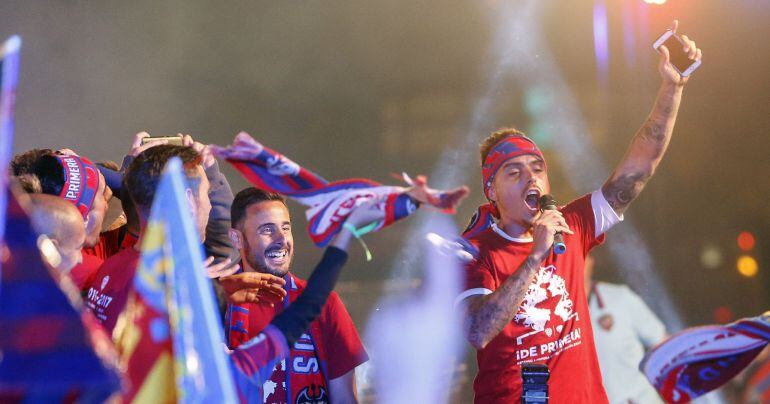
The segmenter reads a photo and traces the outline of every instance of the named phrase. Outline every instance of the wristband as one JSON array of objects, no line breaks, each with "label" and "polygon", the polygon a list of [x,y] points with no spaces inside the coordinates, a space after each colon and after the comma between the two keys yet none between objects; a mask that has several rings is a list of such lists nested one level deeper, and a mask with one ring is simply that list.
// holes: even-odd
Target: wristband
[{"label": "wristband", "polygon": [[367,263],[368,262],[372,261],[372,256],[371,252],[366,244],[362,238],[362,236],[374,230],[379,226],[379,222],[373,222],[359,229],[358,229],[349,223],[345,222],[342,226],[350,232],[360,243],[365,251]]}]

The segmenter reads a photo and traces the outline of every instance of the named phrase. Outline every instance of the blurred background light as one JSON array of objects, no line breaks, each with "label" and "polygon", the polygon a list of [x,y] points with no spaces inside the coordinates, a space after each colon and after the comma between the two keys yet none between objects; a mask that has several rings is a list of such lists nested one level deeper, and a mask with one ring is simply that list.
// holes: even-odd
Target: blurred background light
[{"label": "blurred background light", "polygon": [[750,278],[755,276],[758,272],[758,264],[756,260],[752,257],[747,255],[743,255],[738,258],[737,264],[737,268],[740,274],[746,277]]},{"label": "blurred background light", "polygon": [[734,320],[735,316],[733,310],[726,306],[720,306],[715,309],[713,315],[715,322],[722,324],[728,323]]},{"label": "blurred background light", "polygon": [[744,251],[749,251],[753,249],[755,245],[756,241],[753,234],[747,231],[743,231],[738,235],[737,242],[739,248]]},{"label": "blurred background light", "polygon": [[708,244],[702,248],[700,259],[702,266],[709,269],[714,269],[722,265],[723,261],[723,256],[721,251],[716,245]]}]

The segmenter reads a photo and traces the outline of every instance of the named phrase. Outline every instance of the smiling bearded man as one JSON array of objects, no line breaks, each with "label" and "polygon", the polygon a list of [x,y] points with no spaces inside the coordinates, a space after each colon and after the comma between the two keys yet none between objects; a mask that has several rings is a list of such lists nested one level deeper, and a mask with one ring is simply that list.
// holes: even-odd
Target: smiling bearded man
[{"label": "smiling bearded man", "polygon": [[[259,334],[271,321],[299,296],[306,285],[305,281],[297,277],[290,271],[294,251],[291,218],[283,196],[255,188],[246,188],[236,195],[231,207],[232,228],[230,234],[233,247],[239,251],[242,258],[243,274],[264,273],[284,278],[287,296],[278,302],[266,292],[255,301],[232,304],[228,307],[228,343],[232,349]],[[277,365],[269,380],[263,385],[263,403],[321,402],[338,403],[356,403],[355,388],[355,368],[368,359],[355,327],[339,296],[332,291],[317,320],[313,321],[305,334],[293,345],[287,358]],[[271,284],[270,278],[262,279]]]}]

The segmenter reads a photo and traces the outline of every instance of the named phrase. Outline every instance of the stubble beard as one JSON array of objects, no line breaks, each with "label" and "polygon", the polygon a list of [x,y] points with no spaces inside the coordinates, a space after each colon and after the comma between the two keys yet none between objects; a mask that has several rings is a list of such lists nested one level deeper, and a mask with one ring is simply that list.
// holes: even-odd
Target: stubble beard
[{"label": "stubble beard", "polygon": [[[270,268],[262,262],[258,261],[252,251],[247,239],[244,237],[243,244],[244,242],[245,257],[244,257],[251,268],[261,273],[265,273],[279,277],[284,277],[289,271],[289,269],[284,270],[278,269],[274,269]],[[289,264],[291,261],[291,257],[290,259]]]}]

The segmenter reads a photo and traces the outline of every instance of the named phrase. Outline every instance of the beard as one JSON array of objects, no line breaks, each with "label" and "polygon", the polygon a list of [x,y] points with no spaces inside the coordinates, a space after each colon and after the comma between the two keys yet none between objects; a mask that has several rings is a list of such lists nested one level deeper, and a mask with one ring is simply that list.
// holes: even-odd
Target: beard
[{"label": "beard", "polygon": [[244,258],[251,268],[261,273],[265,273],[280,277],[284,276],[288,273],[292,257],[289,257],[289,264],[286,269],[278,268],[271,268],[266,264],[264,259],[260,260],[256,256],[253,252],[247,239],[244,236],[243,241],[245,254]]}]

